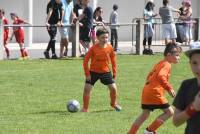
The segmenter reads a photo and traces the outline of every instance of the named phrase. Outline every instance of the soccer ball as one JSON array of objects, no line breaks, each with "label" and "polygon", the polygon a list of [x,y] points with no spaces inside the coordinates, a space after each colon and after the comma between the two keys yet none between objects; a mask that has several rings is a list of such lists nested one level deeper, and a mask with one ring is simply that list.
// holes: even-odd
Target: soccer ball
[{"label": "soccer ball", "polygon": [[67,102],[67,110],[70,112],[75,113],[73,112],[78,112],[80,109],[80,103],[76,100],[71,100]]}]

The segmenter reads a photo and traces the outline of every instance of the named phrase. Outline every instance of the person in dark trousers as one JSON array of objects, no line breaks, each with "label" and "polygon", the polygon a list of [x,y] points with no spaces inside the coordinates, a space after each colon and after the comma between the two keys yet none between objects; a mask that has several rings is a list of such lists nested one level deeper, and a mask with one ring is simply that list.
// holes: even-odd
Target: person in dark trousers
[{"label": "person in dark trousers", "polygon": [[[116,51],[118,50],[118,30],[117,32],[118,26],[110,26],[111,32],[111,44],[113,47],[115,52]],[[112,25],[113,24],[117,24],[118,22],[118,15],[117,11],[118,9],[118,5],[114,4],[113,6],[113,10],[110,16],[110,24]]]},{"label": "person in dark trousers", "polygon": [[52,57],[50,58],[55,59],[57,59],[57,56],[55,50],[56,37],[57,31],[57,26],[61,26],[62,17],[63,15],[62,4],[60,0],[51,0],[47,5],[47,13],[46,24],[48,33],[50,37],[50,40],[46,49],[44,52],[44,55],[46,59],[50,59],[49,51],[51,48],[52,52]]}]

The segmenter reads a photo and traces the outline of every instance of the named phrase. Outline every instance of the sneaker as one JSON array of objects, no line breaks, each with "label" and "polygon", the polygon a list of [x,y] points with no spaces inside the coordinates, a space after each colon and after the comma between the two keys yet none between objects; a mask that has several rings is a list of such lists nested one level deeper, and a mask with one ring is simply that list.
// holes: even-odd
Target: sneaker
[{"label": "sneaker", "polygon": [[56,54],[52,54],[52,59],[58,59],[58,58]]},{"label": "sneaker", "polygon": [[23,57],[24,60],[28,60],[29,58],[29,56],[27,56]]},{"label": "sneaker", "polygon": [[144,132],[144,134],[156,134],[156,132],[154,132],[148,131],[147,128]]},{"label": "sneaker", "polygon": [[48,51],[44,51],[44,55],[46,59],[50,59],[49,52]]},{"label": "sneaker", "polygon": [[113,106],[112,106],[115,110],[116,111],[118,112],[121,111],[122,107],[121,109],[121,106],[117,105]]}]

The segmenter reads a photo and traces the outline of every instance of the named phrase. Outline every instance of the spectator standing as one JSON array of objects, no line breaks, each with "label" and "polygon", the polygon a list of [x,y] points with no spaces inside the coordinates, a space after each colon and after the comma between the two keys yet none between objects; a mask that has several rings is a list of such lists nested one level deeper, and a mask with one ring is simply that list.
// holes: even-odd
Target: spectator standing
[{"label": "spectator standing", "polygon": [[111,12],[110,19],[110,23],[111,25],[114,24],[114,26],[110,26],[111,32],[111,44],[113,47],[115,52],[116,51],[118,50],[118,26],[115,25],[118,24],[118,14],[117,9],[118,11],[118,5],[114,4],[113,7],[113,11]]},{"label": "spectator standing", "polygon": [[155,3],[153,3],[149,1],[149,3],[148,1],[145,7],[143,17],[145,21],[146,25],[145,23],[144,31],[144,36],[143,45],[145,50],[146,48],[146,42],[148,42],[148,47],[149,51],[151,49],[152,39],[154,32],[153,21],[154,23],[153,18],[157,16],[156,12],[155,14],[153,10],[155,5],[153,4]]},{"label": "spectator standing", "polygon": [[173,12],[177,12],[180,13],[180,11],[179,10],[174,8],[169,4],[170,0],[163,0],[163,7],[160,7],[159,12],[160,15],[162,20],[162,32],[165,39],[165,44],[168,44],[170,41],[171,40],[174,44],[176,41],[177,36],[176,29],[173,16]]},{"label": "spectator standing", "polygon": [[89,5],[88,7],[89,0],[82,0],[83,12],[80,16],[79,14],[79,20],[81,24],[80,29],[80,40],[81,46],[80,50],[81,56],[84,56],[87,52],[90,47],[90,43],[91,39],[90,36],[90,32],[93,26],[93,11],[91,7]]},{"label": "spectator standing", "polygon": [[[19,59],[21,60],[25,60],[29,58],[28,53],[24,45],[24,28],[21,26],[15,26],[17,27],[13,27],[13,33],[11,35],[10,39],[11,41],[14,35],[17,42],[18,43],[20,48],[21,56]],[[15,13],[10,13],[11,19],[13,20],[13,24],[16,25],[25,24],[29,24],[28,22],[18,17],[19,16]]]},{"label": "spectator standing", "polygon": [[[69,27],[63,26],[65,27],[59,27],[60,35],[61,35],[60,48],[60,58],[66,57],[68,52],[69,36]],[[61,0],[62,4],[62,8],[64,12],[63,13],[62,25],[67,25],[71,24],[73,15],[73,1],[71,0]],[[65,51],[64,49],[65,47]]]},{"label": "spectator standing", "polygon": [[[4,27],[4,38],[3,39],[4,43],[3,41],[5,50],[7,58],[8,59],[9,59],[10,53],[8,47],[7,47],[9,35],[9,28],[8,27]],[[4,9],[0,9],[0,20],[2,21],[3,25],[8,25],[8,20],[5,16],[5,12]]]},{"label": "spectator standing", "polygon": [[[93,16],[93,20],[94,24],[99,25],[104,27],[102,28],[105,28],[106,30],[102,16],[103,11],[102,7],[97,7],[94,12]],[[96,29],[95,31],[96,26],[93,26],[93,27],[90,34],[91,34],[92,42],[94,44],[95,44],[96,38]]]},{"label": "spectator standing", "polygon": [[81,15],[83,11],[83,10],[81,2],[81,0],[77,0],[75,5],[74,6],[73,11],[74,17],[72,18],[76,21],[80,14]]},{"label": "spectator standing", "polygon": [[190,44],[190,43],[192,39],[192,14],[191,1],[189,0],[183,1],[184,5],[183,3],[184,7],[183,10],[184,14],[179,17],[184,23],[183,24],[183,30],[184,28],[183,32],[184,34],[184,38],[183,40],[187,43],[185,44]]},{"label": "spectator standing", "polygon": [[161,126],[163,125],[165,121],[169,119],[173,114],[173,109],[169,104],[165,96],[165,91],[167,91],[174,99],[175,95],[175,91],[174,91],[172,86],[169,82],[169,80],[171,69],[171,64],[175,64],[179,62],[179,57],[181,49],[177,45],[173,43],[169,43],[168,45],[167,43],[164,53],[164,59],[162,60],[153,67],[152,71],[148,74],[145,85],[144,86],[142,94],[142,99],[141,104],[142,110],[141,114],[140,114],[132,125],[131,129],[130,129],[128,134],[136,134],[139,128],[150,115],[150,112],[156,110],[156,109],[160,109],[164,112],[158,116],[157,117],[146,129],[144,133],[145,134],[156,134],[156,130]]},{"label": "spectator standing", "polygon": [[47,5],[47,13],[46,24],[48,33],[50,37],[50,40],[46,49],[44,52],[44,55],[46,59],[50,59],[49,51],[51,48],[52,53],[52,57],[50,58],[55,59],[57,59],[57,56],[55,50],[56,37],[57,31],[57,26],[61,26],[62,19],[63,13],[62,4],[60,0],[50,0],[50,1]]},{"label": "spectator standing", "polygon": [[200,120],[200,42],[195,42],[190,45],[191,49],[185,52],[186,56],[189,58],[189,62],[191,69],[192,73],[194,74],[194,78],[188,79],[183,81],[174,100],[173,104],[175,107],[175,112],[173,117],[173,121],[174,125],[178,127],[185,123],[186,123],[186,126],[184,134],[200,134],[200,126],[199,128]]}]

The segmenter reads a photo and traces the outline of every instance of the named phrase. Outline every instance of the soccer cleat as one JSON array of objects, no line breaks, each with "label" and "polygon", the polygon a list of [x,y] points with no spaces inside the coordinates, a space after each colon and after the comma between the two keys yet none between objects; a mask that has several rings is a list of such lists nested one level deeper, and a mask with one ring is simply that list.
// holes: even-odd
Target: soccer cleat
[{"label": "soccer cleat", "polygon": [[89,111],[86,109],[82,108],[81,112],[87,113]]},{"label": "soccer cleat", "polygon": [[154,132],[148,131],[147,128],[144,132],[144,134],[156,134],[156,132]]},{"label": "soccer cleat", "polygon": [[121,106],[117,105],[113,106],[112,106],[115,110],[116,111],[118,112],[121,111],[122,107],[121,109]]},{"label": "soccer cleat", "polygon": [[44,55],[46,59],[50,59],[49,52],[48,51],[44,51]]}]

